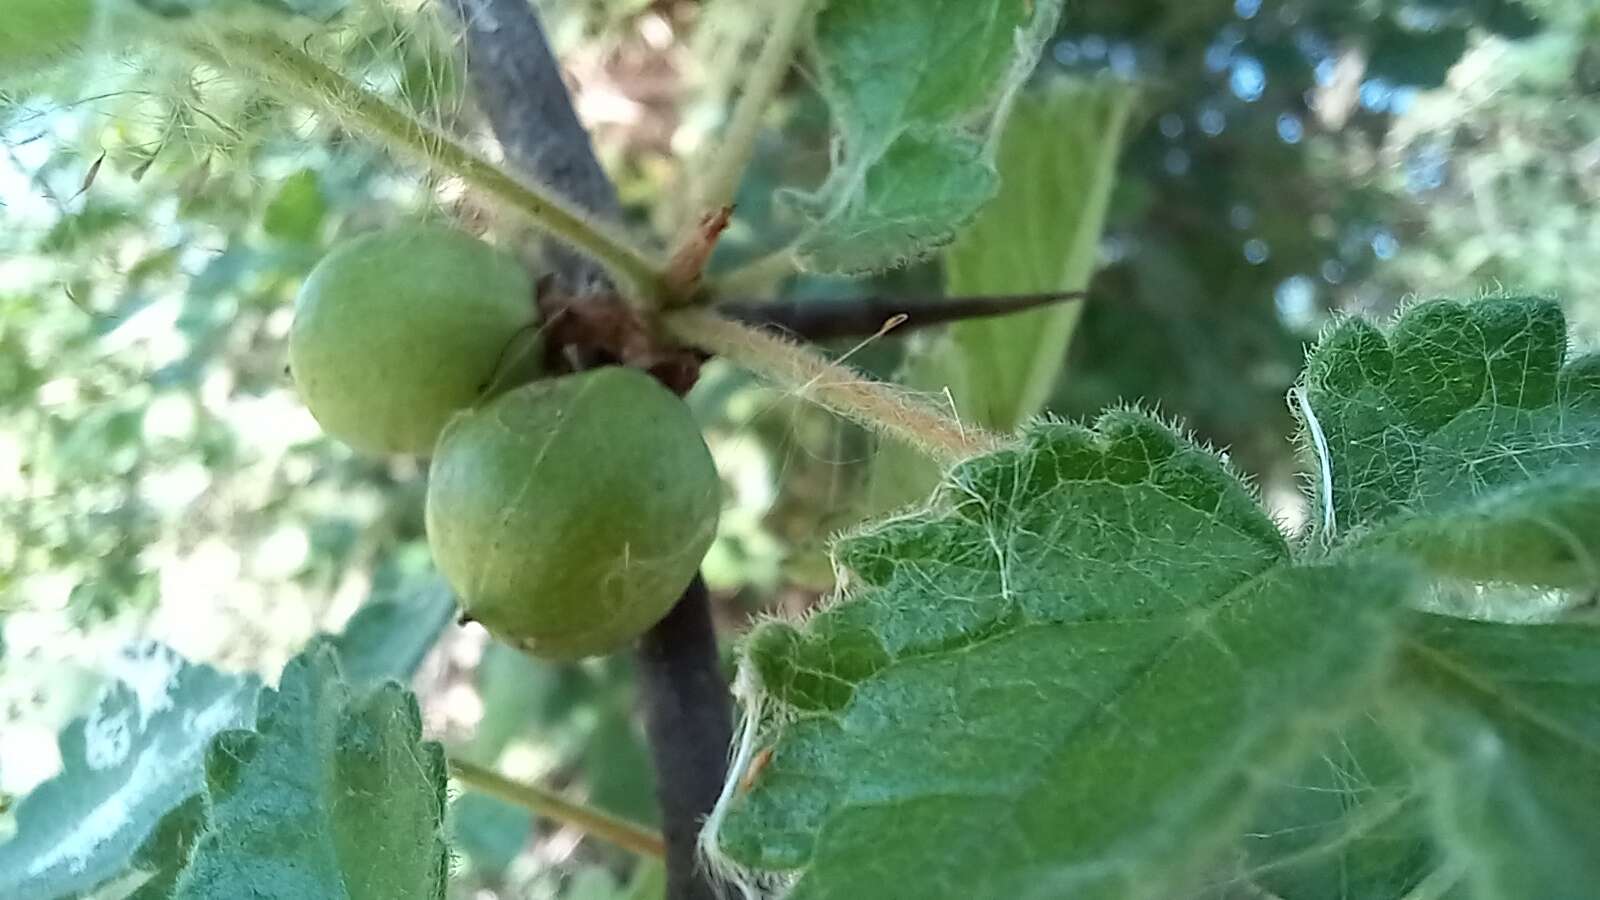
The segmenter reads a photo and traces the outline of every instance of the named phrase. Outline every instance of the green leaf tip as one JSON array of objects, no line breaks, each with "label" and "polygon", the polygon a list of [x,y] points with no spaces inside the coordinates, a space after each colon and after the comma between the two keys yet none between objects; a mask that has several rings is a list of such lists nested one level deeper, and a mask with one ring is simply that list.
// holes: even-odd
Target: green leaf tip
[{"label": "green leaf tip", "polygon": [[[843,540],[836,555],[850,576],[850,593],[797,628],[780,622],[759,628],[746,648],[746,678],[753,683],[749,745],[768,749],[760,767],[747,767],[707,828],[712,861],[759,876],[793,878],[791,897],[1141,896],[1133,882],[1158,889],[1194,872],[1249,809],[1259,771],[1279,765],[1307,736],[1341,720],[1356,688],[1370,683],[1392,645],[1392,623],[1411,578],[1383,562],[1295,564],[1285,539],[1222,460],[1142,412],[1117,410],[1091,426],[1035,424],[1019,447],[970,460],[953,471],[932,506]],[[1313,605],[1342,629],[1305,629],[1306,608]]]},{"label": "green leaf tip", "polygon": [[1348,319],[1329,332],[1308,359],[1303,393],[1310,413],[1302,410],[1320,474],[1316,498],[1325,537],[1352,532],[1349,544],[1380,545],[1424,561],[1437,571],[1461,577],[1562,587],[1600,583],[1600,360],[1591,356],[1569,362],[1565,319],[1557,302],[1530,298],[1493,298],[1471,303],[1440,300],[1414,304],[1385,332],[1362,320]]},{"label": "green leaf tip", "polygon": [[236,896],[354,900],[443,898],[449,861],[441,832],[446,801],[446,770],[441,746],[421,739],[421,718],[414,696],[393,681],[359,694],[343,677],[332,642],[320,638],[286,666],[276,690],[262,692],[257,730],[223,732],[213,744],[206,758],[207,824],[174,896],[180,900]]}]

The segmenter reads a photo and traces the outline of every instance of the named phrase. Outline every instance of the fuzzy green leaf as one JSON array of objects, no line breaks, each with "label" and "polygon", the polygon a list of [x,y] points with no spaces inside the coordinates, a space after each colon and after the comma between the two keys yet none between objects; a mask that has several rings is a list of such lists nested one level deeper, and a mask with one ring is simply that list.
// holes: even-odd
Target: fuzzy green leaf
[{"label": "fuzzy green leaf", "polygon": [[199,791],[203,780],[202,759],[208,742],[220,730],[252,723],[258,687],[253,679],[224,674],[207,666],[188,663],[167,647],[148,643],[124,652],[108,669],[113,678],[88,716],[69,725],[59,737],[63,772],[34,790],[17,808],[17,835],[0,847],[0,896],[47,900],[88,891],[107,881],[129,879],[136,883],[161,870],[166,864],[145,850],[163,817]]},{"label": "fuzzy green leaf", "polygon": [[321,639],[285,667],[278,690],[262,692],[257,731],[226,731],[215,740],[205,762],[210,817],[175,895],[182,900],[239,897],[291,900],[437,900],[444,896],[447,856],[442,836],[446,778],[442,748],[421,738],[420,714],[414,696],[392,682],[358,695],[340,673],[335,649]]},{"label": "fuzzy green leaf", "polygon": [[281,241],[308,244],[315,243],[328,214],[329,202],[322,190],[317,173],[311,169],[303,169],[284,179],[264,209],[262,216],[262,229],[268,235]]},{"label": "fuzzy green leaf", "polygon": [[1018,30],[1029,28],[1039,14],[1031,0],[830,0],[816,17],[814,45],[822,92],[835,114],[844,140],[864,152],[881,151],[908,125],[958,122],[993,102],[1005,86],[1015,64]]},{"label": "fuzzy green leaf", "polygon": [[[1392,619],[1410,579],[1383,564],[1295,563],[1281,535],[1244,487],[1217,459],[1139,413],[1113,413],[1092,430],[1059,424],[1032,429],[1024,446],[959,466],[935,508],[848,539],[838,555],[857,586],[849,597],[797,630],[770,625],[753,637],[746,657],[762,688],[761,742],[775,748],[751,790],[736,795],[715,838],[730,861],[757,871],[796,874],[793,898],[898,896],[1123,898],[1157,896],[1203,866],[1249,812],[1262,774],[1292,760],[1304,737],[1335,721],[1387,656]],[[1305,611],[1313,606],[1341,628],[1306,628]]]},{"label": "fuzzy green leaf", "polygon": [[1381,718],[1371,715],[1359,717],[1321,746],[1300,769],[1270,781],[1260,809],[1244,832],[1240,870],[1227,884],[1253,883],[1275,896],[1295,900],[1370,900],[1405,897],[1439,867],[1416,770]]},{"label": "fuzzy green leaf", "polygon": [[902,135],[864,173],[860,189],[846,195],[844,207],[821,214],[827,225],[804,238],[797,252],[809,266],[844,272],[865,272],[913,259],[930,249],[951,242],[959,226],[971,220],[996,193],[1000,181],[979,142],[956,132],[918,129]]},{"label": "fuzzy green leaf", "polygon": [[1445,853],[1460,870],[1472,900],[1580,900],[1593,897],[1600,882],[1600,721],[1600,627],[1592,625],[1512,625],[1427,617],[1406,644],[1405,660],[1409,683],[1425,689],[1415,704],[1412,732],[1431,797],[1432,819]]},{"label": "fuzzy green leaf", "polygon": [[833,172],[820,191],[799,203],[815,220],[797,250],[801,263],[816,270],[846,272],[869,271],[904,263],[949,242],[996,191],[989,146],[1003,118],[993,113],[1002,98],[1027,76],[1060,15],[1060,0],[835,0],[825,5],[816,18],[814,50],[822,91],[838,123],[840,152]]},{"label": "fuzzy green leaf", "polygon": [[1600,581],[1600,357],[1586,357],[1563,365],[1567,347],[1565,320],[1555,302],[1521,299],[1492,299],[1473,304],[1437,300],[1412,307],[1387,334],[1360,320],[1347,320],[1325,338],[1307,361],[1306,395],[1313,413],[1308,443],[1317,447],[1319,429],[1326,442],[1317,500],[1325,531],[1330,521],[1336,533],[1355,532],[1357,542],[1411,554],[1443,573],[1466,578],[1557,586],[1592,585]]}]

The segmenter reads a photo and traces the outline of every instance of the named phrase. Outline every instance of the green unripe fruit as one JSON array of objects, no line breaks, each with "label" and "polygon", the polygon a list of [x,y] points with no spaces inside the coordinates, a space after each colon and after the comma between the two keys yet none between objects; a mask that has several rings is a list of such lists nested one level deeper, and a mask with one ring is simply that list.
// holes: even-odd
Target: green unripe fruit
[{"label": "green unripe fruit", "polygon": [[56,57],[83,43],[88,36],[94,15],[94,0],[6,0],[0,14],[0,75],[24,73],[54,61]]},{"label": "green unripe fruit", "polygon": [[664,617],[691,581],[714,538],[720,506],[720,480],[697,424],[684,403],[646,374],[629,368],[606,368],[529,384],[454,419],[441,437],[432,464],[426,507],[427,532],[437,565],[461,599],[464,610],[498,636],[542,658],[571,659],[605,653],[626,645]]},{"label": "green unripe fruit", "polygon": [[435,226],[410,226],[357,237],[336,247],[314,268],[299,293],[289,344],[290,367],[304,402],[325,431],[363,452],[428,454],[451,415],[476,403],[536,316],[531,280],[517,260],[456,230]]}]

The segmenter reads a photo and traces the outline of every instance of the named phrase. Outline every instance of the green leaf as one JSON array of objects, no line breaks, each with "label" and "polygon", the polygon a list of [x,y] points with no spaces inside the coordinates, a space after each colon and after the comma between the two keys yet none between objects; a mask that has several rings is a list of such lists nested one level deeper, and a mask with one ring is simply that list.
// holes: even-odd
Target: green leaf
[{"label": "green leaf", "polygon": [[834,112],[844,141],[865,153],[883,150],[907,125],[958,122],[995,101],[1016,68],[1018,32],[1048,21],[1052,24],[1058,12],[1047,11],[1049,3],[1036,4],[1027,0],[830,0],[816,17],[814,47],[822,92]]},{"label": "green leaf", "polygon": [[995,192],[995,176],[988,157],[1004,116],[1006,96],[1029,75],[1060,14],[1061,0],[831,0],[816,18],[814,48],[820,86],[837,122],[839,151],[833,171],[820,191],[799,204],[815,220],[796,250],[802,264],[818,271],[865,272],[902,264],[949,242]]},{"label": "green leaf", "polygon": [[208,742],[218,731],[252,723],[258,687],[251,678],[223,674],[207,666],[188,663],[167,647],[147,643],[124,652],[108,668],[113,678],[89,715],[70,724],[59,736],[63,772],[35,789],[17,808],[17,835],[0,847],[0,896],[47,900],[90,890],[104,882],[127,875],[130,869],[156,871],[160,864],[140,851],[167,813],[201,790],[203,753]]},{"label": "green leaf", "polygon": [[1562,366],[1567,346],[1565,319],[1555,302],[1523,299],[1490,299],[1472,305],[1436,300],[1411,307],[1388,334],[1360,320],[1347,320],[1323,339],[1308,361],[1305,394],[1312,412],[1306,442],[1317,452],[1320,471],[1316,501],[1325,531],[1355,532],[1355,542],[1414,555],[1442,573],[1466,578],[1558,586],[1588,586],[1600,578],[1600,357],[1585,357]]},{"label": "green leaf", "polygon": [[[998,161],[1002,181],[999,195],[944,255],[950,295],[1014,294],[1082,289],[1093,271],[1122,139],[1134,95],[1129,88],[1110,82],[1090,83],[1063,79],[1019,97],[1003,136]],[[956,324],[912,354],[896,379],[915,389],[948,396],[960,419],[1003,432],[1012,431],[1041,411],[1058,378],[1082,305],[1071,302],[1055,308]],[[905,445],[884,442],[873,459],[868,509],[885,510],[924,500],[937,483],[940,472],[932,462]]]},{"label": "green leaf", "polygon": [[303,243],[315,243],[328,212],[328,201],[322,192],[316,171],[304,169],[286,178],[263,210],[262,227],[265,233],[280,240]]},{"label": "green leaf", "polygon": [[[945,255],[949,294],[957,295],[1010,294],[1085,289],[1094,270],[1123,135],[1135,96],[1130,89],[1116,82],[1080,83],[1064,81],[1019,99],[1000,147],[999,168],[1004,182],[1000,196]],[[1060,371],[1082,304],[1068,304],[1061,307],[957,324],[949,330],[951,355],[936,353],[927,356],[960,361],[967,375],[966,392],[955,396],[962,418],[1009,433],[1042,410]]]},{"label": "green leaf", "polygon": [[957,228],[971,220],[997,192],[999,180],[980,142],[955,132],[917,129],[902,135],[864,172],[859,189],[842,194],[845,204],[838,209],[819,213],[826,225],[810,231],[796,250],[807,266],[841,272],[866,272],[907,262],[954,239]]},{"label": "green leaf", "polygon": [[1260,811],[1252,819],[1241,844],[1244,860],[1237,880],[1256,884],[1275,896],[1297,900],[1345,900],[1404,897],[1439,867],[1415,769],[1380,718],[1370,715],[1357,718],[1287,777],[1272,780]]},{"label": "green leaf", "polygon": [[390,679],[409,680],[457,613],[454,598],[441,580],[404,597],[372,600],[357,610],[340,633],[330,639],[338,652],[341,669],[353,685],[377,684]]},{"label": "green leaf", "polygon": [[[1024,445],[959,466],[935,507],[844,541],[837,556],[855,586],[850,595],[799,629],[769,624],[748,645],[747,670],[761,686],[758,745],[773,748],[750,790],[734,794],[710,839],[733,865],[797,877],[791,897],[1154,897],[1199,873],[1248,815],[1264,773],[1293,761],[1305,739],[1337,721],[1388,656],[1392,618],[1411,582],[1405,571],[1380,563],[1294,563],[1285,541],[1245,488],[1218,460],[1142,414],[1123,412],[1105,415],[1095,430],[1056,424],[1031,429]],[[1340,628],[1307,627],[1310,606]]]},{"label": "green leaf", "polygon": [[206,758],[209,819],[175,895],[183,900],[235,897],[293,900],[399,900],[443,897],[448,863],[442,835],[446,782],[443,753],[438,744],[420,740],[421,720],[415,697],[393,682],[359,694],[340,675],[335,649],[320,639],[285,667],[278,690],[262,692],[257,731],[226,731],[215,740]]},{"label": "green leaf", "polygon": [[1408,681],[1424,691],[1414,702],[1412,735],[1431,795],[1432,817],[1439,839],[1475,900],[1555,900],[1591,898],[1600,882],[1600,710],[1600,627],[1589,625],[1507,625],[1428,616],[1415,628],[1404,652]]},{"label": "green leaf", "polygon": [[80,44],[89,37],[95,13],[93,0],[8,0],[5,13],[6,25],[0,32],[0,77],[8,77],[27,73],[58,58]]},{"label": "green leaf", "polygon": [[[129,875],[104,886],[91,896],[92,900],[109,900],[113,897],[129,900],[171,900],[176,889],[177,881],[196,841],[203,830],[205,822],[205,797],[198,792],[167,813],[136,854]],[[130,893],[123,893],[136,880],[139,886]]]}]

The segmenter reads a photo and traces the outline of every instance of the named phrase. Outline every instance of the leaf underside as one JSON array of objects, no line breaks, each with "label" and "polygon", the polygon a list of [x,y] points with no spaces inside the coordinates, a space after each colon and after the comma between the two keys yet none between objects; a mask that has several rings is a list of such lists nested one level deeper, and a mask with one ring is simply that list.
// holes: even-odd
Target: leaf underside
[{"label": "leaf underside", "polygon": [[998,181],[987,145],[1002,124],[995,103],[1029,74],[1059,15],[1061,0],[831,0],[817,14],[813,47],[822,92],[837,122],[837,160],[828,180],[814,195],[789,197],[812,221],[797,246],[797,259],[808,269],[833,272],[870,272],[921,258],[950,241],[996,193]]},{"label": "leaf underside", "polygon": [[142,848],[167,813],[201,789],[203,750],[212,736],[223,729],[247,726],[254,722],[257,685],[253,679],[225,674],[203,665],[186,662],[170,649],[154,643],[128,648],[109,669],[113,677],[88,716],[69,725],[59,737],[63,772],[34,790],[17,808],[17,836],[0,847],[0,897],[53,898],[75,895],[132,873],[136,881],[159,867]]}]

